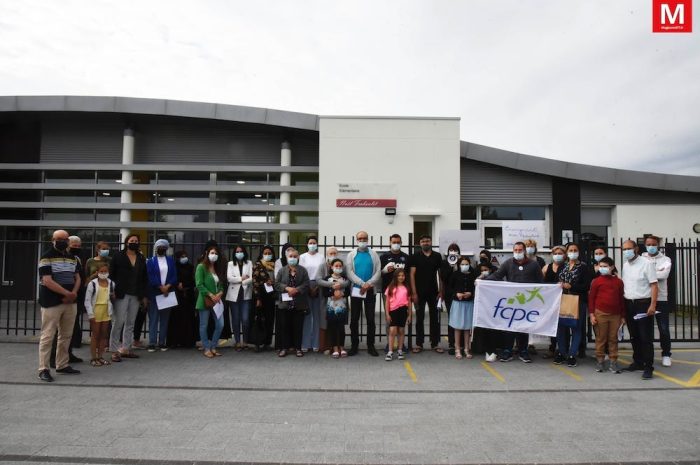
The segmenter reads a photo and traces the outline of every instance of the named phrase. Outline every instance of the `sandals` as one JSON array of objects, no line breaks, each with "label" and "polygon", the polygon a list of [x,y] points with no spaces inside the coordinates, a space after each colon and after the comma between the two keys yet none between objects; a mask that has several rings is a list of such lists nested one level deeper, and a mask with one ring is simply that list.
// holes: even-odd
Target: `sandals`
[{"label": "sandals", "polygon": [[421,346],[417,346],[412,349],[412,353],[417,354],[422,352],[423,351],[423,347]]},{"label": "sandals", "polygon": [[203,353],[204,356],[211,359],[212,357],[213,359],[215,355],[210,351],[209,350],[205,351]]},{"label": "sandals", "polygon": [[287,351],[283,349],[284,350],[280,350],[277,355],[279,356],[277,357],[283,358],[281,357],[286,357],[287,353]]},{"label": "sandals", "polygon": [[433,346],[432,350],[440,354],[444,353],[444,349],[438,346],[434,347]]},{"label": "sandals", "polygon": [[338,359],[340,357],[340,353],[336,351],[332,353],[331,356],[334,359]]},{"label": "sandals", "polygon": [[455,358],[458,360],[462,360],[463,357],[461,353],[461,350],[456,350],[455,353]]},{"label": "sandals", "polygon": [[98,359],[97,359],[101,365],[111,365],[111,362],[105,359],[101,358],[100,358]]},{"label": "sandals", "polygon": [[90,365],[93,367],[100,367],[103,365],[100,361],[100,360],[95,358],[90,360]]},{"label": "sandals", "polygon": [[466,354],[466,358],[468,359],[472,359],[473,357],[472,353],[467,351]]},{"label": "sandals", "polygon": [[296,357],[302,357],[304,356],[304,352],[301,350],[297,350],[296,353]]},{"label": "sandals", "polygon": [[343,349],[342,351],[341,349],[340,356],[342,358],[347,358],[348,356],[348,355],[347,351]]},{"label": "sandals", "polygon": [[215,350],[212,350],[211,353],[216,357],[222,357],[220,356],[224,355],[219,352]]},{"label": "sandals", "polygon": [[120,353],[118,352],[114,352],[113,354],[112,352],[111,358],[112,362],[117,363],[122,362],[122,358]]}]

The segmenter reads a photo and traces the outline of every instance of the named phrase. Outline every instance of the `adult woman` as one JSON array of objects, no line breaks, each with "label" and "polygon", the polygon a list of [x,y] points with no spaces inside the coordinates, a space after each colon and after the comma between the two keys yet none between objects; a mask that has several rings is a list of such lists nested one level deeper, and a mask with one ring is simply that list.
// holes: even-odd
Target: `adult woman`
[{"label": "adult woman", "polygon": [[[287,265],[282,268],[276,276],[274,287],[279,294],[278,306],[279,310],[278,316],[281,333],[280,349],[278,356],[282,357],[286,356],[286,348],[291,347],[296,350],[296,356],[301,358],[304,354],[302,350],[302,336],[304,319],[308,310],[307,296],[309,285],[309,279],[307,271],[302,267],[298,265],[299,259],[299,252],[290,246],[286,251]],[[291,340],[288,339],[291,332]]]},{"label": "adult woman", "polygon": [[248,347],[250,312],[251,303],[253,295],[253,281],[252,277],[253,271],[253,267],[252,263],[248,258],[248,253],[244,246],[240,245],[235,247],[233,259],[228,262],[227,273],[228,289],[226,295],[226,301],[231,313],[232,330],[232,334],[235,339],[235,348],[237,352]]},{"label": "adult woman", "polygon": [[273,248],[267,244],[261,251],[256,262],[253,272],[253,291],[255,302],[255,312],[259,312],[263,319],[265,328],[265,337],[263,343],[266,349],[271,347],[274,328],[275,316],[275,301],[276,299],[273,287],[274,281],[274,270],[275,256]]},{"label": "adult woman", "polygon": [[160,351],[167,351],[166,341],[169,319],[172,308],[176,306],[177,302],[168,302],[164,301],[175,291],[177,283],[176,269],[173,257],[166,255],[169,248],[169,242],[165,239],[159,239],[155,242],[154,249],[155,254],[146,261],[146,267],[148,279],[149,303],[148,311],[149,325],[149,341],[148,352],[155,352],[157,345]]},{"label": "adult woman", "polygon": [[85,266],[86,282],[88,282],[97,277],[97,269],[101,264],[105,263],[109,265],[111,258],[109,255],[110,251],[109,243],[100,240],[95,246],[95,257],[88,259]]},{"label": "adult woman", "polygon": [[316,236],[309,236],[307,239],[307,252],[300,256],[299,265],[305,268],[309,276],[309,290],[308,295],[309,311],[305,317],[302,341],[302,350],[305,352],[312,348],[314,352],[318,352],[320,348],[320,328],[322,318],[325,322],[321,310],[323,297],[316,282],[324,278],[326,270],[324,257],[318,251],[318,245]]},{"label": "adult woman", "polygon": [[[276,310],[275,327],[275,350],[279,351],[280,350],[289,348],[289,346],[285,347],[281,346],[281,341],[292,341],[291,325],[285,327],[288,334],[282,335],[283,330],[280,326],[280,316],[281,312],[278,306]],[[281,246],[281,250],[279,258],[275,262],[273,276],[276,278],[280,270],[287,265],[287,259],[286,252],[289,248],[293,247],[291,243],[286,243]]]},{"label": "adult woman", "polygon": [[[223,288],[223,279],[218,273],[215,265],[221,255],[218,246],[209,246],[206,250],[203,259],[197,266],[195,273],[195,283],[199,294],[195,306],[199,314],[199,331],[204,357],[211,358],[222,355],[216,349],[223,326],[223,306],[222,297],[224,293]],[[210,314],[213,314],[215,324],[213,334],[209,339],[207,328]],[[217,312],[217,307],[222,310]]]},{"label": "adult woman", "polygon": [[557,333],[558,354],[554,360],[554,364],[561,364],[566,360],[568,367],[577,367],[576,355],[578,351],[581,338],[581,325],[585,325],[587,314],[586,299],[590,284],[587,265],[579,260],[580,247],[575,243],[568,243],[566,247],[567,260],[565,265],[560,267],[558,271],[558,277],[564,293],[578,296],[578,320],[560,318]]},{"label": "adult woman", "polygon": [[[544,283],[559,283],[559,269],[563,266],[567,266],[564,264],[566,252],[564,246],[554,246],[551,250],[551,255],[552,259],[551,263],[543,266]],[[542,358],[548,359],[556,357],[557,337],[551,337],[548,352],[542,355]]]},{"label": "adult woman", "polygon": [[146,261],[140,251],[140,237],[136,234],[129,234],[124,241],[124,249],[116,253],[110,264],[110,276],[115,284],[115,297],[112,324],[112,328],[110,336],[110,348],[113,362],[121,362],[123,358],[139,358],[133,353],[131,345],[135,320],[140,304],[147,305],[147,301],[145,297],[147,284],[146,267]]},{"label": "adult woman", "polygon": [[175,291],[178,302],[178,306],[172,310],[170,316],[167,343],[169,347],[194,347],[196,339],[195,297],[194,292],[195,287],[194,272],[194,266],[190,261],[186,251],[180,250],[174,253],[174,257],[177,279],[177,283]]}]

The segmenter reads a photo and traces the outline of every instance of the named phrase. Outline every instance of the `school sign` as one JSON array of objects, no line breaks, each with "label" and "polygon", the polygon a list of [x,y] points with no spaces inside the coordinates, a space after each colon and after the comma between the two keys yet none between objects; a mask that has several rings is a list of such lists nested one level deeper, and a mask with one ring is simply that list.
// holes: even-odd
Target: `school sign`
[{"label": "school sign", "polygon": [[516,332],[521,332],[556,337],[562,291],[558,284],[518,283],[499,281],[477,280],[474,310],[474,326]]}]

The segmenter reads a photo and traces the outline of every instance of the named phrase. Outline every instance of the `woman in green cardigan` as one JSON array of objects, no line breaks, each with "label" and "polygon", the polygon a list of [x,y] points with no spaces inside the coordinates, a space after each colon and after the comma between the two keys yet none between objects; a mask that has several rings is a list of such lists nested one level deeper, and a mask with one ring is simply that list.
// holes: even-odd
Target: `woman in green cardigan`
[{"label": "woman in green cardigan", "polygon": [[[203,261],[197,266],[195,274],[195,281],[198,292],[198,296],[195,307],[199,312],[199,325],[200,339],[202,344],[204,357],[211,358],[222,355],[216,349],[221,332],[223,328],[223,311],[217,316],[213,308],[207,308],[205,301],[205,296],[210,297],[214,304],[223,305],[222,299],[223,293],[223,282],[216,272],[215,264],[221,255],[217,246],[211,246],[206,250]],[[211,312],[214,312],[215,328],[211,340],[209,339],[207,330]]]}]

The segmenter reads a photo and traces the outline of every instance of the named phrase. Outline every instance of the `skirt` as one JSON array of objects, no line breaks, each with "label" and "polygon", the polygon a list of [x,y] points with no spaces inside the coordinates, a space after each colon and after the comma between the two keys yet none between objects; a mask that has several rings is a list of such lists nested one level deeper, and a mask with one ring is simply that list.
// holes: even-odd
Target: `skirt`
[{"label": "skirt", "polygon": [[462,330],[472,330],[473,312],[473,301],[453,300],[450,309],[449,326],[455,329]]}]

